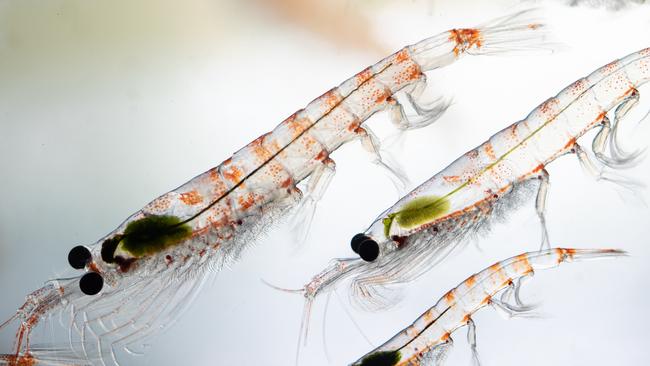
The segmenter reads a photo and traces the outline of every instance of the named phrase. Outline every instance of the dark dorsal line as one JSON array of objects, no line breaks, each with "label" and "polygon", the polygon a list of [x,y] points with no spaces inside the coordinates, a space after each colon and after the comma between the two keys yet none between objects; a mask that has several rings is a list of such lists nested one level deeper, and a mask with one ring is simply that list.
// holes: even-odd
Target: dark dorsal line
[{"label": "dark dorsal line", "polygon": [[[451,309],[451,306],[448,306],[445,310],[438,315],[432,322],[424,327],[421,332],[418,333],[418,335],[403,345],[399,347],[398,351],[403,349],[413,342],[414,340],[437,322],[447,311]],[[426,311],[430,311],[430,309]],[[435,309],[435,304],[434,307]]]},{"label": "dark dorsal line", "polygon": [[[157,236],[164,235],[190,222],[214,206],[244,183],[248,179],[259,171],[271,161],[273,160],[312,128],[320,121],[343,103],[346,99],[370,80],[381,73],[394,64],[394,62],[388,62],[383,68],[361,83],[351,91],[326,112],[307,127],[294,138],[261,164],[244,177],[237,183],[213,201],[193,215],[186,219],[170,225],[165,228],[158,228]],[[108,263],[115,263],[116,261],[125,262],[121,257],[115,257],[114,254],[118,246],[123,239],[128,238],[129,234],[125,233],[106,240],[102,243],[102,259]],[[130,263],[124,263],[127,270]],[[295,112],[295,116],[305,109]],[[147,220],[145,218],[140,220]]]},{"label": "dark dorsal line", "polygon": [[[272,161],[296,141],[299,139],[325,117],[329,115],[332,111],[338,107],[353,93],[368,82],[394,64],[393,62],[389,62],[380,70],[364,81],[351,91],[348,95],[344,97],[331,108],[301,132],[294,138],[261,164],[244,177],[237,183],[208,205],[193,215],[177,224],[171,227],[183,225],[193,220],[211,208],[243,184],[247,180]],[[294,114],[296,116],[305,109],[302,109]]]}]

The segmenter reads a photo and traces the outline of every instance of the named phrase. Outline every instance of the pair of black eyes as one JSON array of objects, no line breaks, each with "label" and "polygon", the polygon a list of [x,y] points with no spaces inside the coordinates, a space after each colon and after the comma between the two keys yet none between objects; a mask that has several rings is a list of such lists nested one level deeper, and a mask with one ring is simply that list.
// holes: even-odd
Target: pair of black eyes
[{"label": "pair of black eyes", "polygon": [[351,240],[351,247],[354,252],[359,254],[361,258],[365,261],[370,262],[374,261],[379,255],[379,246],[377,242],[368,236],[362,233],[355,235]]},{"label": "pair of black eyes", "polygon": [[[94,295],[100,292],[103,286],[103,278],[99,273],[92,271],[83,275],[80,280],[79,283],[80,290],[87,295]],[[92,261],[92,253],[84,246],[79,245],[71,249],[68,255],[68,261],[71,266],[76,269],[82,269],[86,267],[86,265]]]}]

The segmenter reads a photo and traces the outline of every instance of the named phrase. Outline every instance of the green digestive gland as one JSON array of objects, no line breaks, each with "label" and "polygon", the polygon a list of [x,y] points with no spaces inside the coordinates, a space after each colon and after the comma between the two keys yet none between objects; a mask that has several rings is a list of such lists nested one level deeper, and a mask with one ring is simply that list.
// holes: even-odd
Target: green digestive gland
[{"label": "green digestive gland", "polygon": [[359,366],[393,366],[397,364],[401,359],[401,355],[399,351],[379,351],[371,354],[363,358]]},{"label": "green digestive gland", "polygon": [[132,222],[128,224],[124,232],[119,248],[125,251],[136,257],[140,257],[153,254],[175,245],[192,235],[192,230],[190,226],[179,218],[175,216],[159,215],[161,216],[150,216]]},{"label": "green digestive gland", "polygon": [[450,203],[448,199],[444,197],[440,197],[431,195],[433,196],[418,197],[407,203],[398,211],[389,215],[383,220],[384,228],[384,233],[388,238],[391,226],[394,220],[403,228],[410,229],[432,221],[448,212],[450,208]]}]

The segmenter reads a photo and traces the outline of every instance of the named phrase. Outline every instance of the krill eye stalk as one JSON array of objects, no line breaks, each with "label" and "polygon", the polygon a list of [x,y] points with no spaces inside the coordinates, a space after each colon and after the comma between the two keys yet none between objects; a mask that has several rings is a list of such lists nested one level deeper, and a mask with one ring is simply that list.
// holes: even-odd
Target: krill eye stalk
[{"label": "krill eye stalk", "polygon": [[354,236],[351,240],[351,247],[354,252],[359,254],[361,258],[365,261],[370,262],[375,261],[379,254],[379,246],[376,241],[371,238],[363,233],[359,233]]},{"label": "krill eye stalk", "polygon": [[68,255],[68,261],[71,266],[75,269],[82,269],[92,260],[92,256],[90,250],[84,246],[80,245],[71,249]]},{"label": "krill eye stalk", "polygon": [[103,282],[104,282],[102,277],[99,273],[95,272],[88,272],[81,277],[79,284],[80,289],[84,294],[89,295],[94,295],[100,292],[103,286]]}]

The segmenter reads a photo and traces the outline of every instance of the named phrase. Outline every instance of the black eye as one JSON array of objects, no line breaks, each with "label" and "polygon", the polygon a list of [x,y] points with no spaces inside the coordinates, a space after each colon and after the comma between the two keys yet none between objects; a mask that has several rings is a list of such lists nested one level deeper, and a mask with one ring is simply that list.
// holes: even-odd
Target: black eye
[{"label": "black eye", "polygon": [[358,250],[359,246],[361,242],[369,238],[368,236],[362,233],[360,233],[353,236],[350,243],[352,249],[355,253],[359,253]]},{"label": "black eye", "polygon": [[360,256],[364,261],[371,262],[377,258],[379,254],[379,246],[376,241],[369,238],[360,243],[358,248],[358,252]]},{"label": "black eye", "polygon": [[102,277],[99,273],[95,272],[89,272],[81,277],[79,284],[81,290],[84,294],[89,295],[94,295],[100,292],[103,286],[103,282],[104,282]]},{"label": "black eye", "polygon": [[90,251],[84,246],[79,245],[71,249],[68,255],[68,261],[71,266],[76,269],[82,269],[91,261],[92,257]]}]

